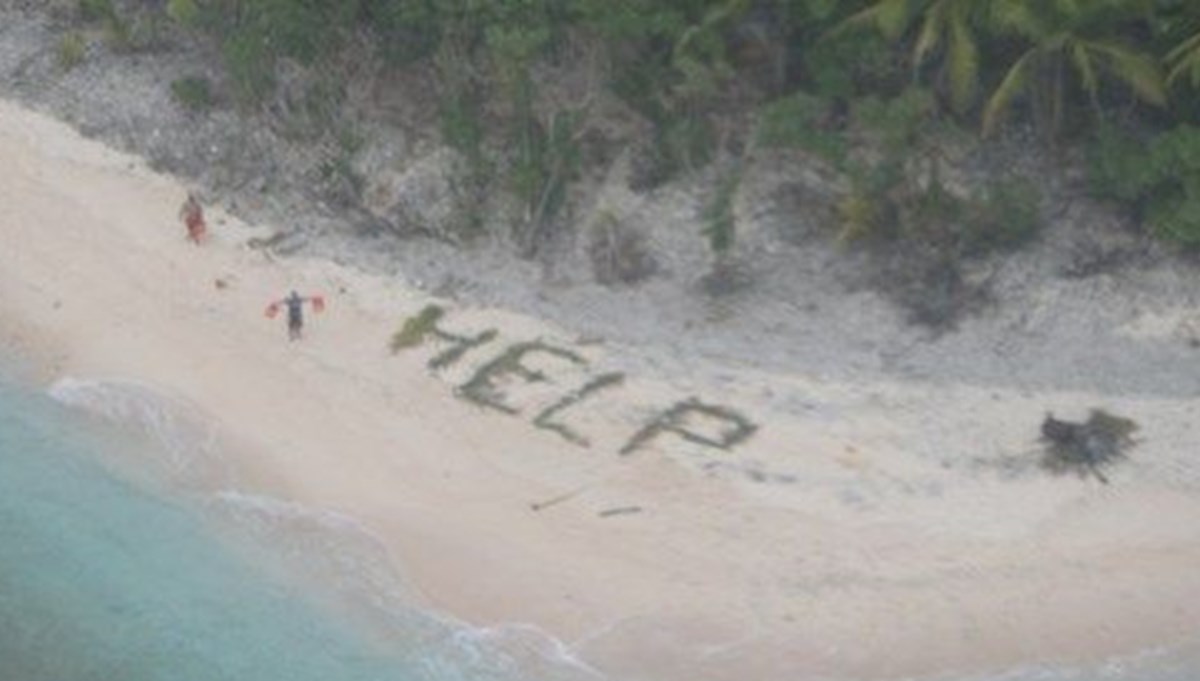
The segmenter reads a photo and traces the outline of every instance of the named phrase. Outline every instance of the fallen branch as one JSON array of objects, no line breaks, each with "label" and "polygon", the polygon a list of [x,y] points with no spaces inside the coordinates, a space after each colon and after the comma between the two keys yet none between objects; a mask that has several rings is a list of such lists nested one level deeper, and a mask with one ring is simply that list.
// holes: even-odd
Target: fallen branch
[{"label": "fallen branch", "polygon": [[1042,439],[1047,445],[1042,461],[1043,468],[1055,473],[1074,471],[1083,476],[1091,474],[1106,485],[1109,481],[1100,468],[1125,457],[1124,450],[1136,443],[1131,434],[1139,428],[1134,421],[1094,408],[1086,422],[1078,423],[1056,419],[1048,413],[1041,426]]}]

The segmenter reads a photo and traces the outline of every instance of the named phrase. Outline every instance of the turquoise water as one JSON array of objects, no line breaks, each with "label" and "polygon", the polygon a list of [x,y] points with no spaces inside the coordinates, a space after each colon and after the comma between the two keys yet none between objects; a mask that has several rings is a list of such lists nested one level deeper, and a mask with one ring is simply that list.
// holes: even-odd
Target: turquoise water
[{"label": "turquoise water", "polygon": [[[477,630],[414,607],[404,584],[377,543],[350,519],[238,491],[236,477],[222,465],[220,438],[206,426],[183,417],[187,410],[133,384],[68,382],[55,388],[56,401],[5,382],[0,375],[0,681],[595,681],[604,677],[578,663],[553,640],[523,626]],[[998,674],[937,679],[941,681],[1192,681],[1200,677],[1196,653],[1183,657],[1176,651],[1150,653],[1089,668],[1030,667]],[[799,671],[792,681],[814,681]]]},{"label": "turquoise water", "polygon": [[[83,417],[45,397],[0,381],[0,681],[434,681],[572,678],[580,671],[545,659],[530,661],[534,653],[512,653],[488,634],[468,629],[372,594],[376,620],[387,620],[389,635],[367,634],[342,621],[328,605],[339,598],[310,599],[311,583],[287,577],[287,562],[302,552],[316,556],[309,577],[372,566],[363,541],[287,506],[226,491],[170,497],[132,483],[100,461],[129,454],[115,449],[164,447]],[[362,595],[379,584],[344,571],[329,593]]]}]

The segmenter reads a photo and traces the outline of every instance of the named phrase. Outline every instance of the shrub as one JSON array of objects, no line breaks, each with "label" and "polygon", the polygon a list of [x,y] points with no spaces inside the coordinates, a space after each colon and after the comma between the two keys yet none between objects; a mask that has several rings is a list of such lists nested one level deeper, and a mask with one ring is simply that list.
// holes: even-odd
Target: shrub
[{"label": "shrub", "polygon": [[854,242],[880,237],[886,228],[884,217],[885,213],[884,206],[861,188],[856,188],[837,202],[836,210],[839,221],[838,232],[838,240],[844,242]]},{"label": "shrub", "polygon": [[894,48],[888,44],[883,36],[875,32],[855,32],[834,36],[828,36],[804,47],[804,64],[817,93],[825,97],[851,99],[865,92],[895,91],[896,85],[908,81],[911,74],[903,67],[904,59],[898,59]]},{"label": "shrub", "polygon": [[655,189],[682,172],[698,169],[710,161],[715,150],[715,141],[711,125],[702,117],[689,115],[674,117],[664,113],[665,118],[655,124],[651,145],[636,161],[630,183],[630,187],[638,191]]},{"label": "shrub", "polygon": [[105,30],[105,39],[112,49],[118,51],[126,51],[132,48],[131,34],[129,25],[121,18],[111,0],[79,0],[79,15],[86,21],[93,22],[102,22]]},{"label": "shrub", "polygon": [[138,49],[139,45],[135,43],[134,36],[129,24],[115,15],[104,21],[104,36],[107,44],[114,52],[127,52]]},{"label": "shrub", "polygon": [[660,142],[672,167],[681,170],[693,170],[704,166],[711,160],[715,147],[715,139],[710,125],[704,118],[697,116],[684,116],[670,121],[661,131]]},{"label": "shrub", "polygon": [[832,162],[839,162],[847,155],[845,138],[826,129],[826,124],[832,113],[830,101],[802,92],[797,92],[779,99],[763,107],[759,115],[757,138],[759,144],[770,147],[777,146],[800,148],[814,153]]},{"label": "shrub", "polygon": [[172,18],[213,35],[220,44],[223,58],[233,86],[231,91],[240,102],[253,104],[261,101],[273,88],[276,62],[281,58],[290,58],[310,67],[322,57],[334,52],[344,44],[359,10],[358,2],[317,2],[313,0],[210,0],[203,2],[192,0],[173,0],[166,9]]},{"label": "shrub", "polygon": [[1146,140],[1140,140],[1111,129],[1102,131],[1092,149],[1091,177],[1093,188],[1098,195],[1114,197],[1128,204],[1155,234],[1188,247],[1200,247],[1200,129],[1186,124]]},{"label": "shrub", "polygon": [[199,112],[211,109],[215,102],[210,83],[206,77],[200,76],[190,76],[174,80],[171,85],[171,91],[176,100],[186,109]]},{"label": "shrub", "polygon": [[844,243],[866,241],[888,240],[899,235],[898,220],[897,189],[904,178],[901,163],[894,159],[886,159],[873,163],[851,163],[847,170],[851,187],[849,192],[839,200],[836,206],[838,221],[838,239]]},{"label": "shrub", "polygon": [[110,35],[110,42],[119,49],[123,48],[133,51],[141,52],[161,50],[169,46],[169,21],[160,14],[140,14],[135,17],[125,30],[125,35],[123,44],[116,35]]},{"label": "shrub", "polygon": [[588,250],[596,280],[605,285],[632,284],[651,276],[656,269],[657,265],[643,234],[623,224],[611,212],[603,211],[597,217],[591,228]]},{"label": "shrub", "polygon": [[1038,207],[1039,193],[1037,186],[1025,179],[1006,179],[994,184],[976,204],[974,220],[965,226],[966,249],[971,252],[1014,249],[1026,243],[1038,233],[1041,223]]},{"label": "shrub", "polygon": [[439,110],[439,125],[442,137],[448,145],[472,159],[477,158],[481,153],[484,133],[480,110],[480,105],[476,97],[470,93],[464,92],[450,95],[442,99]]},{"label": "shrub", "polygon": [[544,230],[557,215],[565,204],[569,183],[575,178],[581,158],[577,135],[585,112],[567,109],[554,112],[544,126],[529,112],[518,115],[520,133],[514,141],[514,159],[509,171],[511,190],[524,207],[525,218],[517,228],[517,237],[523,253],[533,255],[540,248]]},{"label": "shrub", "polygon": [[199,17],[199,9],[196,4],[195,0],[168,0],[166,7],[166,13],[172,20],[182,25],[190,26],[196,23]]},{"label": "shrub", "polygon": [[477,179],[481,180],[490,175],[489,169],[485,167],[483,106],[485,93],[484,85],[470,62],[469,50],[457,41],[445,39],[432,57],[439,85],[438,102],[440,132],[445,143],[463,154]]},{"label": "shrub", "polygon": [[362,11],[370,30],[375,34],[383,59],[390,64],[401,65],[432,54],[437,47],[444,29],[437,8],[431,3],[415,3],[408,0],[362,0]]},{"label": "shrub", "polygon": [[75,30],[62,36],[57,46],[57,56],[59,65],[65,70],[69,70],[79,65],[84,59],[87,45],[84,36]]},{"label": "shrub", "polygon": [[251,31],[241,31],[229,37],[223,45],[223,58],[232,81],[234,94],[241,103],[252,103],[261,101],[274,85],[274,61],[263,36]]},{"label": "shrub", "polygon": [[1137,139],[1131,135],[1111,127],[1105,127],[1098,132],[1090,148],[1089,169],[1089,179],[1094,195],[1113,198],[1126,202],[1135,203],[1157,180],[1158,173],[1153,167],[1148,151],[1149,141]]},{"label": "shrub", "polygon": [[116,11],[111,0],[79,0],[79,9],[81,17],[87,21],[102,21],[109,20],[116,16]]},{"label": "shrub", "polygon": [[720,181],[711,201],[705,207],[702,215],[703,223],[702,233],[707,240],[712,253],[719,259],[727,255],[734,243],[736,223],[733,207],[733,203],[741,178],[740,172],[735,172]]},{"label": "shrub", "polygon": [[894,98],[883,99],[873,96],[865,97],[854,103],[852,112],[856,128],[872,137],[886,154],[902,153],[911,149],[918,140],[922,130],[930,120],[936,109],[936,100],[928,90],[911,86]]}]

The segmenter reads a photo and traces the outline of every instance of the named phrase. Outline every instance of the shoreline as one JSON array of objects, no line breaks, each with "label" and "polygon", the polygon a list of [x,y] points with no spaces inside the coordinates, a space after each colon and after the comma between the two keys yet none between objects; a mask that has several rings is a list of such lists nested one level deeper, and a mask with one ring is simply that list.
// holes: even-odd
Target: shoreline
[{"label": "shoreline", "polygon": [[[231,434],[248,491],[346,513],[384,538],[393,560],[436,606],[477,626],[523,620],[550,631],[583,659],[618,679],[794,678],[795,673],[861,678],[983,671],[1047,659],[1097,660],[1188,637],[1200,624],[1200,535],[1200,469],[1186,448],[1197,440],[1187,426],[1200,412],[1194,400],[1062,392],[1031,397],[1011,388],[867,381],[856,385],[717,366],[728,381],[645,374],[593,395],[586,408],[551,414],[589,439],[586,448],[530,423],[567,394],[610,370],[620,345],[581,343],[569,332],[502,310],[452,307],[441,327],[466,337],[497,328],[499,339],[472,349],[445,371],[429,372],[426,363],[454,344],[427,344],[392,355],[386,345],[402,321],[436,300],[368,274],[313,259],[273,260],[243,244],[263,232],[210,208],[211,242],[198,249],[185,241],[175,213],[184,193],[179,184],[40,115],[0,101],[0,149],[11,162],[0,185],[0,236],[10,245],[0,256],[0,309],[4,338],[34,360],[28,377],[43,388],[58,377],[122,377],[187,400]],[[1151,434],[1108,487],[1020,468],[1008,478],[992,462],[1030,450],[1032,428],[1049,402],[1074,418],[1099,402],[1135,416]],[[619,454],[641,427],[692,397],[729,408],[753,422],[758,431],[729,451],[688,441],[668,428],[635,452]],[[516,416],[468,403],[455,394],[504,350],[539,339],[586,359],[586,366],[560,356],[526,360],[552,377],[548,386],[497,374],[493,383]],[[288,344],[279,320],[263,320],[262,306],[292,288],[323,292],[331,304],[301,343]],[[733,423],[686,413],[675,426],[717,442]]]}]

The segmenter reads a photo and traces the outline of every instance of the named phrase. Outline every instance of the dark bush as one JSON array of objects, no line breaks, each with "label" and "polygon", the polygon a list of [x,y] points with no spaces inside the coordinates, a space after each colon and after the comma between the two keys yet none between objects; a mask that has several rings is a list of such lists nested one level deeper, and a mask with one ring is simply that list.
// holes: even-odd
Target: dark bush
[{"label": "dark bush", "polygon": [[1098,196],[1115,198],[1125,203],[1155,234],[1189,247],[1200,247],[1200,128],[1189,125],[1181,125],[1145,140],[1113,129],[1102,130],[1093,146],[1090,165],[1093,188]]},{"label": "dark bush", "polygon": [[205,76],[190,76],[175,80],[171,84],[171,90],[174,97],[184,108],[190,111],[200,112],[205,111],[213,107],[215,101],[210,82]]}]

